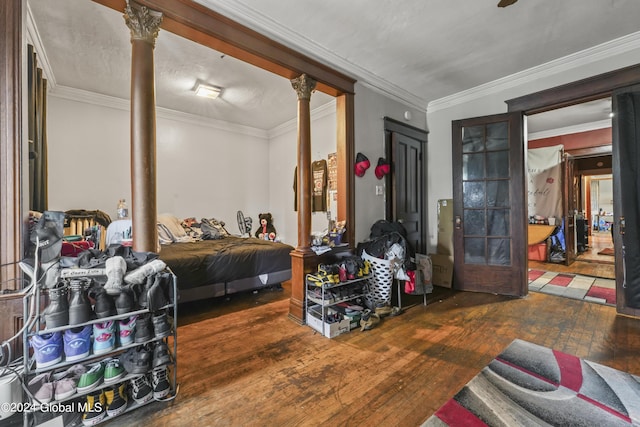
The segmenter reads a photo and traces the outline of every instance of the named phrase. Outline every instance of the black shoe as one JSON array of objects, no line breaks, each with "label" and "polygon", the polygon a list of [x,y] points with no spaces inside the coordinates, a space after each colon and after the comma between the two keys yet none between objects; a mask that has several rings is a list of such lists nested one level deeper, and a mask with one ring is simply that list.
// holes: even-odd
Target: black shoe
[{"label": "black shoe", "polygon": [[157,313],[153,315],[152,319],[155,338],[163,338],[169,336],[171,333],[171,326],[168,320],[167,312],[162,312],[159,314]]},{"label": "black shoe", "polygon": [[145,346],[138,346],[130,349],[119,356],[119,359],[126,371],[130,374],[146,374],[151,368],[152,358],[152,354],[145,344]]},{"label": "black shoe", "polygon": [[121,414],[126,410],[128,402],[127,401],[127,395],[125,391],[125,383],[121,383],[113,386],[105,390],[106,406],[106,412],[109,417],[113,417],[117,416]]},{"label": "black shoe", "polygon": [[132,292],[128,289],[123,289],[118,296],[115,301],[115,307],[118,314],[125,314],[134,310],[134,302]]},{"label": "black shoe", "polygon": [[358,266],[356,261],[352,258],[347,258],[344,263],[347,271],[347,276],[348,280],[353,280],[357,278],[358,270]]},{"label": "black shoe", "polygon": [[147,402],[153,399],[153,391],[145,374],[131,380],[131,396],[137,403],[142,404]]},{"label": "black shoe", "polygon": [[89,426],[97,424],[103,420],[106,416],[105,404],[106,402],[103,390],[99,390],[91,392],[87,395],[86,406],[86,410],[82,417],[82,422],[84,426]]},{"label": "black shoe", "polygon": [[164,340],[156,343],[153,354],[153,368],[155,369],[161,366],[167,365],[171,363],[171,359],[168,347]]},{"label": "black shoe", "polygon": [[58,282],[53,288],[49,289],[49,304],[45,309],[43,313],[47,329],[55,328],[57,327],[69,325],[69,306],[67,298],[67,286],[65,282]]},{"label": "black shoe", "polygon": [[92,281],[91,279],[72,279],[69,283],[69,288],[71,294],[69,304],[69,325],[75,325],[85,323],[91,319],[92,309],[87,294],[87,290]]},{"label": "black shoe", "polygon": [[167,273],[156,273],[153,284],[148,288],[147,295],[147,302],[149,311],[156,311],[161,309],[169,304],[169,299],[167,293],[170,281],[170,275]]},{"label": "black shoe", "polygon": [[94,311],[98,319],[99,318],[104,318],[116,315],[116,307],[113,299],[106,291],[102,286],[94,285],[89,291],[89,296],[95,300]]},{"label": "black shoe", "polygon": [[153,285],[155,281],[155,275],[151,275],[146,277],[145,282],[141,284],[135,284],[131,285],[136,293],[138,304],[141,308],[148,308],[148,296],[149,290]]},{"label": "black shoe", "polygon": [[145,314],[138,317],[136,321],[135,330],[135,343],[142,343],[150,340],[154,338],[152,330],[151,321],[150,316]]},{"label": "black shoe", "polygon": [[171,387],[167,377],[167,367],[163,367],[158,369],[153,369],[152,373],[153,398],[157,400],[165,397],[170,393]]}]

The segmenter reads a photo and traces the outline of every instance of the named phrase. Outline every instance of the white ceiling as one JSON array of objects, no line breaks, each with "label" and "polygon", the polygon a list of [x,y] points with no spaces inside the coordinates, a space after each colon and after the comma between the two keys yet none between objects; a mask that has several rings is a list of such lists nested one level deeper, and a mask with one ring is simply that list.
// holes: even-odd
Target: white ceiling
[{"label": "white ceiling", "polygon": [[[349,0],[195,0],[206,6],[386,93],[390,93],[416,107],[426,109],[428,103],[636,32],[640,15],[640,0],[522,0],[506,8],[497,8],[498,0]],[[155,51],[157,105],[164,108],[265,130],[269,130],[296,117],[296,95],[287,80],[161,30]],[[64,90],[87,91],[124,99],[129,99],[130,48],[129,33],[121,13],[87,0],[46,0],[29,0],[29,5],[40,41],[41,56],[55,92]],[[191,90],[197,79],[225,88],[222,97],[215,101],[194,97]],[[544,115],[529,121],[530,131],[543,131],[558,124],[545,124]],[[312,109],[327,103],[333,98],[318,92],[312,96]],[[589,116],[589,120],[604,120],[607,112],[600,119]]]}]

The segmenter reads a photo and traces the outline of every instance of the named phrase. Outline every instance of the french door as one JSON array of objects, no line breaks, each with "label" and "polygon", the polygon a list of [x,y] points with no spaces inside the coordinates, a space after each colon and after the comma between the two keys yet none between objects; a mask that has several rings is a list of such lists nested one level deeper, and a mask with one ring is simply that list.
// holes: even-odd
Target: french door
[{"label": "french door", "polygon": [[453,121],[452,125],[454,225],[454,287],[459,290],[485,292],[516,296],[525,296],[527,292],[527,209],[523,128],[523,114],[518,112]]}]

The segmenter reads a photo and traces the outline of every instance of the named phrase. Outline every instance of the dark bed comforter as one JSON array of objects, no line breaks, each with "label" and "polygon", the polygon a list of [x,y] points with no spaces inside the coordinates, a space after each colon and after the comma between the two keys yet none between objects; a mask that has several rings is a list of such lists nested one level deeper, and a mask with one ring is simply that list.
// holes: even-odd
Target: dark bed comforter
[{"label": "dark bed comforter", "polygon": [[233,236],[228,236],[222,239],[180,243],[161,246],[160,257],[171,269],[178,279],[178,287],[183,290],[200,286],[226,282],[291,269],[291,263],[290,252],[294,249],[291,245],[252,238],[241,238]]}]

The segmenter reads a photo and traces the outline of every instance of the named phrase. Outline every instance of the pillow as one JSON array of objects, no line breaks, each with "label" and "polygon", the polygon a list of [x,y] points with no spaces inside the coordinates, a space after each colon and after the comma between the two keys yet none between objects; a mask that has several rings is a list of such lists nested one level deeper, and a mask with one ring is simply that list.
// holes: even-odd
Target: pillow
[{"label": "pillow", "polygon": [[174,242],[180,242],[191,241],[192,239],[187,235],[178,218],[169,214],[162,214],[157,217],[158,235],[160,244],[170,244]]}]

